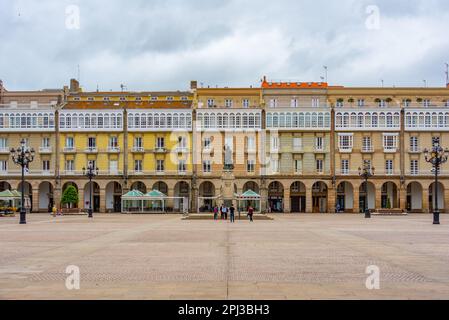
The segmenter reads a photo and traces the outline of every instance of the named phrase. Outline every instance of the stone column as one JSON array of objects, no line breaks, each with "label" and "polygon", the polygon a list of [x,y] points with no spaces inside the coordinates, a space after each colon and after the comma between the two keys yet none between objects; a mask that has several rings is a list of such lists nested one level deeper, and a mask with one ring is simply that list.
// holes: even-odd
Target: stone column
[{"label": "stone column", "polygon": [[424,188],[423,187],[422,196],[422,209],[423,213],[429,213],[430,204],[429,203],[429,191],[428,187]]},{"label": "stone column", "polygon": [[84,197],[84,189],[79,189],[78,193],[79,199],[78,203],[78,207],[80,210],[80,211],[84,210],[85,206]]},{"label": "stone column", "polygon": [[380,187],[376,187],[375,192],[376,190],[375,201],[375,209],[381,209],[382,207],[382,190],[381,185]]},{"label": "stone column", "polygon": [[[167,208],[171,208],[173,212],[174,208],[174,199],[172,198],[170,198],[165,201],[165,207]],[[174,188],[168,188],[168,192],[167,196],[169,197],[173,197],[174,195]]]},{"label": "stone column", "polygon": [[445,213],[449,213],[449,190],[445,189],[447,188],[445,186],[444,195],[444,202],[445,203],[440,206],[443,207],[443,206],[444,205],[444,207]]},{"label": "stone column", "polygon": [[354,214],[358,214],[360,211],[360,196],[359,187],[354,187],[353,190],[353,212]]},{"label": "stone column", "polygon": [[336,190],[335,188],[331,188],[329,189],[328,190],[327,208],[327,212],[330,213],[335,213],[336,199]]},{"label": "stone column", "polygon": [[197,213],[198,209],[198,198],[199,194],[198,189],[197,187],[192,187],[191,189],[190,208],[190,212],[193,213]]},{"label": "stone column", "polygon": [[39,192],[38,187],[32,189],[32,212],[39,212]]},{"label": "stone column", "polygon": [[100,213],[106,213],[106,200],[107,202],[106,195],[106,189],[104,188],[100,188]]},{"label": "stone column", "polygon": [[405,187],[403,186],[401,186],[401,189],[399,191],[399,201],[400,209],[404,211],[405,212],[407,208],[406,209],[407,203],[406,204],[407,195],[407,191]]},{"label": "stone column", "polygon": [[261,211],[262,213],[266,213],[267,212],[268,202],[268,189],[265,187],[261,187],[260,189],[261,201],[260,199]]},{"label": "stone column", "polygon": [[291,199],[290,190],[285,189],[284,192],[284,213],[291,213]]},{"label": "stone column", "polygon": [[312,213],[313,211],[312,191],[312,187],[310,186],[306,186],[306,213]]}]

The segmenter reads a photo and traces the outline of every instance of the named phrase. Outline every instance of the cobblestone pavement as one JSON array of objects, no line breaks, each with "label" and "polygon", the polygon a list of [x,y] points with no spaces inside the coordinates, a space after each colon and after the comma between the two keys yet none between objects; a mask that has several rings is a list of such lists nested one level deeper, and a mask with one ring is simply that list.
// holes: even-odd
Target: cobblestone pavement
[{"label": "cobblestone pavement", "polygon": [[[377,217],[367,220],[358,215],[277,215],[273,221],[258,221],[251,223],[245,220],[232,224],[222,221],[182,221],[180,216],[171,215],[149,216],[109,215],[103,214],[90,220],[86,217],[51,217],[47,215],[29,215],[27,225],[18,225],[18,218],[0,218],[0,299],[376,299],[449,299],[449,216],[442,216],[442,226],[433,226],[431,215],[414,215],[406,217]],[[80,290],[66,290],[66,268],[69,264],[79,266],[81,275]],[[365,285],[368,275],[364,272],[370,264],[380,267],[380,290],[368,290]]]}]

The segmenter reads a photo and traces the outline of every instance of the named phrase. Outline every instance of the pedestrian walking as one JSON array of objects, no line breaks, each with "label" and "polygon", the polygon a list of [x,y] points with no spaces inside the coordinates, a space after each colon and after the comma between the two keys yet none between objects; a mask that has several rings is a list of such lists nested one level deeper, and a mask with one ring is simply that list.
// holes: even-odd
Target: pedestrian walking
[{"label": "pedestrian walking", "polygon": [[214,214],[214,220],[217,220],[218,218],[218,206],[214,206],[213,210]]},{"label": "pedestrian walking", "polygon": [[221,208],[222,214],[222,219],[227,220],[227,210],[226,206],[222,205],[222,210]]},{"label": "pedestrian walking", "polygon": [[251,223],[252,221],[253,223],[253,218],[254,210],[252,206],[249,206],[248,211],[248,215]]},{"label": "pedestrian walking", "polygon": [[230,215],[230,222],[233,223],[235,222],[235,209],[233,205],[231,205],[230,209],[229,207]]}]

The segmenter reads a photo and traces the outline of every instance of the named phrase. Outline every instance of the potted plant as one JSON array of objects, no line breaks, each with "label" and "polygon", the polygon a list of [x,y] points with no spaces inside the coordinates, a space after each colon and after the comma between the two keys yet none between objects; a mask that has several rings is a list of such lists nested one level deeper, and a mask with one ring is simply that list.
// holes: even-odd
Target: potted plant
[{"label": "potted plant", "polygon": [[78,192],[74,186],[73,185],[69,185],[64,191],[62,196],[61,203],[62,205],[66,205],[68,210],[71,206],[72,206],[77,204],[79,200]]}]

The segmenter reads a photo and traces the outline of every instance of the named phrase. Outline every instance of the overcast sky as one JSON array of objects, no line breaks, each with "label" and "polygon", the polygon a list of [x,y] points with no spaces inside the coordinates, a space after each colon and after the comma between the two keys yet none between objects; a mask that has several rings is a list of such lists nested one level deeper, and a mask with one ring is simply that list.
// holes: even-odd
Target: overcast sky
[{"label": "overcast sky", "polygon": [[[329,66],[328,79],[331,84],[362,86],[380,86],[382,78],[386,86],[423,86],[423,79],[427,80],[429,86],[444,86],[444,63],[449,61],[449,1],[445,0],[278,0],[274,1],[250,0],[85,0],[0,0],[0,78],[9,90],[59,88],[68,83],[70,78],[77,78],[79,64],[81,84],[87,90],[119,90],[122,83],[130,90],[188,90],[190,79],[212,86],[258,86],[262,75],[274,80],[320,81],[324,74],[323,65]],[[75,9],[79,7],[79,20]]]}]

